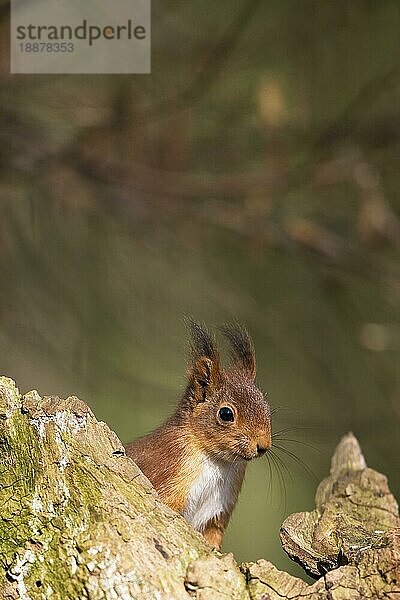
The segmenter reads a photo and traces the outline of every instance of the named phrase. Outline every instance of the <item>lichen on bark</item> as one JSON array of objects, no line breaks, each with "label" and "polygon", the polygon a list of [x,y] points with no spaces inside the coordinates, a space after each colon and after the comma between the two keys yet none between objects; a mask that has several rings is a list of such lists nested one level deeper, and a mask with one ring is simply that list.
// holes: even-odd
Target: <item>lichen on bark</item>
[{"label": "lichen on bark", "polygon": [[204,540],[177,515],[161,504],[149,483],[132,461],[125,457],[122,444],[105,424],[97,422],[89,408],[76,398],[41,398],[33,392],[21,398],[12,381],[2,378],[0,382],[0,444],[2,469],[0,479],[0,557],[1,571],[0,596],[6,598],[74,598],[188,598],[184,583],[187,565],[196,558],[212,552]]},{"label": "lichen on bark", "polygon": [[238,565],[231,554],[224,555],[214,552],[183,518],[162,504],[149,482],[125,453],[121,442],[105,424],[97,421],[89,408],[75,396],[62,400],[56,397],[40,398],[36,391],[21,396],[12,380],[2,377],[0,383],[0,598],[28,600],[101,600],[221,600],[275,600],[303,598],[325,600],[373,598],[398,598],[400,594],[400,537],[398,507],[384,476],[367,467],[356,439],[350,434],[343,439],[333,456],[330,476],[317,489],[315,511],[292,515],[282,524],[281,537],[287,553],[318,580],[312,585],[279,570],[266,560]]}]

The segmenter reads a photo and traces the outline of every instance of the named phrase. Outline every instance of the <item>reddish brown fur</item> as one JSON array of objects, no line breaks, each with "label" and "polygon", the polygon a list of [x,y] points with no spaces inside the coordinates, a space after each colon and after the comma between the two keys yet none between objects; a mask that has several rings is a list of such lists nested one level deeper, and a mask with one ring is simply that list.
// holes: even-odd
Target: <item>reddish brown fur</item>
[{"label": "reddish brown fur", "polygon": [[[217,549],[221,549],[224,533],[230,519],[230,514],[226,513],[222,513],[216,517],[209,521],[206,528],[203,533],[204,536],[210,545]],[[239,485],[241,486],[243,479],[243,477]]]},{"label": "reddish brown fur", "polygon": [[[233,500],[228,512],[218,514],[207,523],[202,533],[212,546],[220,548],[225,530],[242,484],[246,462],[259,455],[259,450],[267,450],[271,445],[270,409],[267,401],[254,382],[255,372],[254,350],[250,339],[245,331],[233,328],[225,328],[224,332],[232,345],[234,357],[234,367],[229,370],[222,369],[213,341],[206,330],[191,322],[192,334],[194,339],[192,364],[189,373],[188,384],[174,414],[160,427],[148,435],[126,446],[127,455],[133,459],[150,480],[164,502],[173,509],[182,513],[186,504],[190,489],[201,473],[204,456],[225,463],[241,462],[244,466],[237,473]],[[221,406],[232,408],[235,416],[235,422],[224,423],[217,415]]]}]

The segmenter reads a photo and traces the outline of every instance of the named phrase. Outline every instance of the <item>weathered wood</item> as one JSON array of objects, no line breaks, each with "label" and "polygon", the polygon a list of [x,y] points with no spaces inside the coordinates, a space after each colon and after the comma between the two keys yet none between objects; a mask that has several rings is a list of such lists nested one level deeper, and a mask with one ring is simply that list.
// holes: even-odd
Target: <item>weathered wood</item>
[{"label": "weathered wood", "polygon": [[367,466],[356,438],[350,433],[342,439],[335,452],[332,459],[330,476],[322,481],[316,492],[316,509],[310,513],[294,513],[281,526],[281,541],[286,552],[314,577],[318,577],[339,566],[351,562],[357,563],[367,549],[381,547],[389,529],[400,527],[398,504],[389,489],[386,477]]},{"label": "weathered wood", "polygon": [[330,476],[321,483],[316,493],[316,508],[313,512],[291,515],[282,526],[282,541],[287,553],[319,579],[312,585],[279,570],[265,560],[238,566],[231,554],[223,555],[214,552],[184,520],[161,503],[148,481],[125,455],[121,442],[105,424],[97,421],[88,407],[78,399],[41,398],[35,391],[21,397],[12,380],[0,377],[0,598],[11,600],[75,600],[79,599],[132,600],[186,600],[193,598],[200,600],[275,600],[304,598],[326,600],[400,597],[400,527],[397,504],[388,488],[386,478],[366,466],[356,439],[350,434],[341,441],[333,457]]},{"label": "weathered wood", "polygon": [[40,398],[35,391],[21,398],[12,381],[2,378],[0,382],[0,449],[1,453],[0,494],[0,598],[65,599],[91,598],[124,599],[136,598],[189,599],[184,583],[187,566],[197,558],[212,556],[211,550],[201,537],[180,517],[162,504],[147,480],[132,461],[125,456],[123,446],[115,434],[103,423],[97,422],[89,408],[77,398]]}]

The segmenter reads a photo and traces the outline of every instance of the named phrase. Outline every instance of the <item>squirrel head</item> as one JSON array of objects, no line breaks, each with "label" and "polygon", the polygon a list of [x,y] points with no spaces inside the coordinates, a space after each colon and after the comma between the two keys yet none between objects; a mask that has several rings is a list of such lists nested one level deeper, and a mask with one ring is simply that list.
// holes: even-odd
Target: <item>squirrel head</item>
[{"label": "squirrel head", "polygon": [[230,325],[220,328],[229,343],[231,350],[232,362],[227,370],[222,367],[215,341],[206,328],[191,320],[189,324],[192,340],[192,354],[187,387],[181,405],[194,438],[202,451],[212,458],[231,462],[242,459],[250,460],[264,454],[271,445],[271,414],[268,401],[255,383],[256,369],[255,355],[252,340],[245,329],[237,325]]}]

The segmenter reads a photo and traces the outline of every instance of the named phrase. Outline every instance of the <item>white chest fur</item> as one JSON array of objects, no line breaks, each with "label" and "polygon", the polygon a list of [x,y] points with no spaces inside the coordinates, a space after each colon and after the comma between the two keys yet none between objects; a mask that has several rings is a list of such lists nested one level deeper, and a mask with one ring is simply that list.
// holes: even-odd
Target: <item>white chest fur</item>
[{"label": "white chest fur", "polygon": [[197,530],[202,531],[209,520],[223,512],[231,511],[236,501],[238,493],[238,487],[241,483],[245,465],[242,461],[235,463],[218,462],[204,456],[202,464],[202,471],[190,488],[186,505],[182,514],[190,524]]}]

